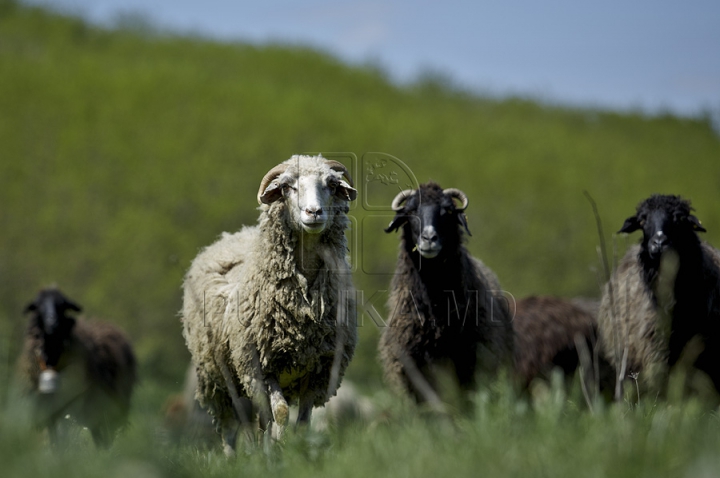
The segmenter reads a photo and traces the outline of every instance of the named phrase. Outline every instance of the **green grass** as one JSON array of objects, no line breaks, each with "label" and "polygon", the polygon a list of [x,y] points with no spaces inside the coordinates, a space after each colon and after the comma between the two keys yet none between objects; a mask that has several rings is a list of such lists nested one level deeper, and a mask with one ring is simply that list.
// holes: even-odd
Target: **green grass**
[{"label": "green grass", "polygon": [[[583,476],[603,477],[715,476],[720,465],[716,449],[720,444],[720,418],[692,401],[675,406],[644,401],[634,407],[623,404],[600,407],[592,414],[557,389],[551,390],[531,408],[501,387],[497,390],[482,392],[475,396],[474,416],[450,420],[420,413],[416,409],[378,392],[375,399],[380,414],[368,424],[352,423],[325,431],[292,431],[266,451],[240,452],[236,459],[226,460],[218,446],[210,447],[189,443],[177,444],[167,439],[156,411],[146,405],[135,408],[131,425],[109,450],[94,450],[87,431],[74,429],[62,450],[50,450],[42,436],[32,432],[14,414],[1,416],[0,454],[4,476],[137,476],[210,477],[240,476],[347,477],[385,476],[400,477],[464,476],[570,477]],[[146,404],[159,400],[164,392],[151,384],[143,384],[136,399]]]},{"label": "green grass", "polygon": [[[72,476],[111,474],[268,474],[366,474],[364,470],[403,476],[455,470],[555,476],[586,474],[650,475],[659,469],[670,475],[697,474],[717,464],[709,450],[717,449],[717,420],[693,406],[606,410],[592,416],[571,403],[536,413],[516,412],[514,403],[485,403],[474,419],[463,419],[451,431],[408,412],[386,425],[316,438],[291,440],[270,464],[260,455],[227,463],[216,454],[156,444],[154,435],[164,397],[179,390],[188,358],[178,318],[183,274],[197,251],[222,233],[256,221],[255,197],[260,178],[273,166],[293,154],[312,151],[353,153],[359,167],[388,156],[364,154],[378,151],[402,160],[422,183],[430,179],[468,193],[469,249],[497,272],[504,289],[518,297],[534,294],[598,297],[596,223],[582,191],[588,190],[598,203],[608,241],[640,200],[657,191],[691,197],[711,243],[720,244],[720,141],[707,120],[547,106],[525,98],[495,99],[460,90],[441,78],[426,77],[409,86],[395,86],[378,67],[350,66],[323,52],[283,45],[251,45],[156,33],[150,28],[101,29],[76,19],[0,0],[0,384],[8,383],[25,325],[22,309],[40,287],[56,282],[92,316],[114,321],[126,329],[134,340],[143,378],[132,427],[111,452],[97,453],[85,447],[55,456],[22,427],[2,417],[0,464],[12,474],[48,474],[62,466]],[[355,283],[384,315],[384,299],[397,248],[397,236],[381,232],[389,217],[358,205],[351,211],[357,225],[351,234],[356,267]],[[384,394],[375,353],[379,329],[364,315],[360,346],[347,374],[367,393]],[[367,168],[356,173],[360,197],[376,196],[387,205],[393,189],[366,182]]]}]

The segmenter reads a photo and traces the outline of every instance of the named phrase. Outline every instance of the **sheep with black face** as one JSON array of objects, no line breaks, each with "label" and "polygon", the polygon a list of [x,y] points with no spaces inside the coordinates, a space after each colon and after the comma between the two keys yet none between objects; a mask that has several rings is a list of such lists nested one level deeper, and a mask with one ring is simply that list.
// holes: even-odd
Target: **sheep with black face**
[{"label": "sheep with black face", "polygon": [[69,414],[90,430],[94,441],[98,446],[108,446],[113,440],[116,430],[126,423],[133,389],[136,381],[136,362],[130,343],[125,335],[114,325],[77,319],[68,314],[81,311],[80,307],[55,288],[40,290],[36,298],[26,307],[26,312],[32,314],[25,340],[24,348],[19,364],[25,391],[35,400],[35,419],[38,426],[47,427],[54,442],[57,420]]},{"label": "sheep with black face", "polygon": [[635,373],[643,389],[655,394],[664,392],[669,370],[681,360],[706,374],[712,381],[716,389],[720,390],[720,252],[700,239],[697,234],[706,231],[692,211],[690,202],[674,195],[654,195],[639,204],[636,213],[625,221],[619,232],[626,233],[642,230],[643,236],[640,244],[629,249],[621,261],[604,291],[599,314],[599,330],[605,355],[618,371],[625,370],[624,378]]},{"label": "sheep with black face", "polygon": [[470,234],[464,212],[468,204],[467,196],[458,189],[442,189],[437,183],[429,182],[414,190],[401,191],[392,202],[392,209],[397,213],[385,232],[401,231],[400,248],[388,303],[389,321],[380,338],[379,353],[386,379],[395,388],[408,393],[421,403],[429,397],[422,390],[424,381],[435,393],[439,392],[438,372],[450,374],[462,391],[475,389],[477,372],[496,373],[500,367],[512,365],[513,347],[513,333],[508,311],[508,304],[502,295],[499,283],[494,273],[480,261],[469,254],[463,244],[463,232]]}]

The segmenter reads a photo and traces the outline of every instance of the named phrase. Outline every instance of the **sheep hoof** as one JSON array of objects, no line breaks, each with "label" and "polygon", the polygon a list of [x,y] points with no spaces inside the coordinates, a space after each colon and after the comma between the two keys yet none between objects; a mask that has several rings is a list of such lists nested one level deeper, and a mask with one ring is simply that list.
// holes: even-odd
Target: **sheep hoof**
[{"label": "sheep hoof", "polygon": [[225,455],[228,459],[232,459],[236,456],[236,452],[235,450],[230,444],[224,443],[223,446],[223,451]]},{"label": "sheep hoof", "polygon": [[279,393],[276,392],[271,395],[271,406],[274,420],[277,425],[284,427],[288,424],[289,414],[289,408],[287,403],[283,396]]}]

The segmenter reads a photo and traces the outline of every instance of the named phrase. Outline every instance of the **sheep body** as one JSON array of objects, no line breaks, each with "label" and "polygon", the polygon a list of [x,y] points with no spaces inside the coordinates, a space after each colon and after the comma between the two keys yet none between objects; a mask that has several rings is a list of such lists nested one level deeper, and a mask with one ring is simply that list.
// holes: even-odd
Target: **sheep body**
[{"label": "sheep body", "polygon": [[567,376],[572,375],[580,364],[577,347],[578,339],[586,343],[588,352],[592,353],[595,345],[597,311],[599,307],[599,302],[583,299],[574,299],[570,300],[557,297],[543,296],[531,296],[517,301],[513,324],[515,335],[515,371],[517,378],[522,385],[527,386],[536,377],[547,378],[553,367],[560,367]]},{"label": "sheep body", "polygon": [[[412,395],[419,403],[429,398],[418,389],[416,371],[436,392],[440,385],[437,381],[437,370],[448,370],[461,390],[472,390],[476,384],[476,373],[482,371],[493,374],[504,365],[510,365],[512,360],[513,336],[506,303],[495,274],[479,260],[471,256],[462,244],[462,226],[467,226],[461,209],[454,206],[451,193],[447,193],[434,183],[428,183],[407,194],[407,205],[401,208],[395,203],[406,200],[399,195],[394,204],[397,214],[387,231],[402,228],[398,258],[387,307],[390,317],[379,342],[379,355],[387,382],[397,390]],[[431,231],[439,236],[442,247],[429,239],[426,245],[420,237],[419,227],[425,232],[432,221],[439,221],[441,225]],[[423,250],[428,250],[430,258],[423,258]]]},{"label": "sheep body", "polygon": [[676,196],[654,195],[639,205],[635,216],[628,219],[620,232],[629,232],[644,228],[643,242],[628,249],[604,290],[599,313],[599,333],[606,358],[619,373],[623,366],[623,356],[627,355],[625,362],[625,376],[636,376],[642,391],[663,394],[670,368],[678,362],[684,354],[689,364],[708,375],[720,391],[720,252],[698,238],[696,232],[705,232],[697,219],[691,213],[690,203]]},{"label": "sheep body", "polygon": [[[202,406],[208,408],[220,426],[235,419],[229,386],[236,388],[239,397],[263,402],[269,381],[276,381],[289,404],[300,399],[314,406],[322,406],[335,392],[330,383],[336,350],[340,353],[336,389],[353,354],[357,339],[354,294],[347,257],[347,245],[344,231],[348,227],[347,202],[337,199],[333,206],[336,212],[312,248],[318,259],[314,262],[303,254],[311,254],[303,244],[308,238],[297,231],[290,220],[287,201],[281,200],[262,205],[258,226],[243,227],[237,234],[223,233],[218,241],[204,249],[194,260],[185,278],[183,312],[184,337],[197,368],[198,382],[197,398]],[[295,177],[331,175],[323,157],[295,157],[288,161],[285,173]],[[232,373],[232,384],[227,384],[224,367]],[[311,262],[311,268],[304,263],[306,259]]]},{"label": "sheep body", "polygon": [[[67,318],[61,312],[61,332],[55,337],[44,334],[41,321],[37,316],[32,319],[25,340],[19,365],[21,381],[27,394],[35,398],[35,422],[40,426],[46,426],[50,429],[52,438],[57,420],[68,414],[89,429],[96,444],[100,446],[107,446],[112,442],[115,432],[127,422],[133,388],[136,382],[136,360],[129,341],[123,332],[115,326],[107,323]],[[59,342],[59,358],[50,369],[45,363],[44,343],[51,340]],[[51,369],[58,374],[57,389],[51,391],[39,389],[43,371]],[[39,298],[43,298],[48,293],[46,289],[40,293]]]}]

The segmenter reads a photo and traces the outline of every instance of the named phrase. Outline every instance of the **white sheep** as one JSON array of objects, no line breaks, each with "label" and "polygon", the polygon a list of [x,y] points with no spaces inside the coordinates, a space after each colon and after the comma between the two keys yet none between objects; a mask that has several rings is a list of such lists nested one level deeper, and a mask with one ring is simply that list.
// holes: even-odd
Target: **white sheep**
[{"label": "white sheep", "polygon": [[344,231],[349,227],[349,202],[357,196],[347,169],[341,163],[318,156],[294,156],[268,172],[262,180],[257,197],[261,211],[257,226],[246,226],[234,234],[224,233],[218,241],[204,249],[194,260],[185,278],[182,318],[185,340],[197,367],[198,381],[197,397],[202,406],[209,409],[221,434],[226,455],[233,455],[239,426],[249,421],[242,403],[252,400],[260,411],[260,425],[263,430],[272,423],[270,415],[281,429],[288,423],[289,404],[299,402],[298,423],[308,423],[313,407],[322,406],[335,394],[357,343],[355,296],[347,255],[348,247]]}]

